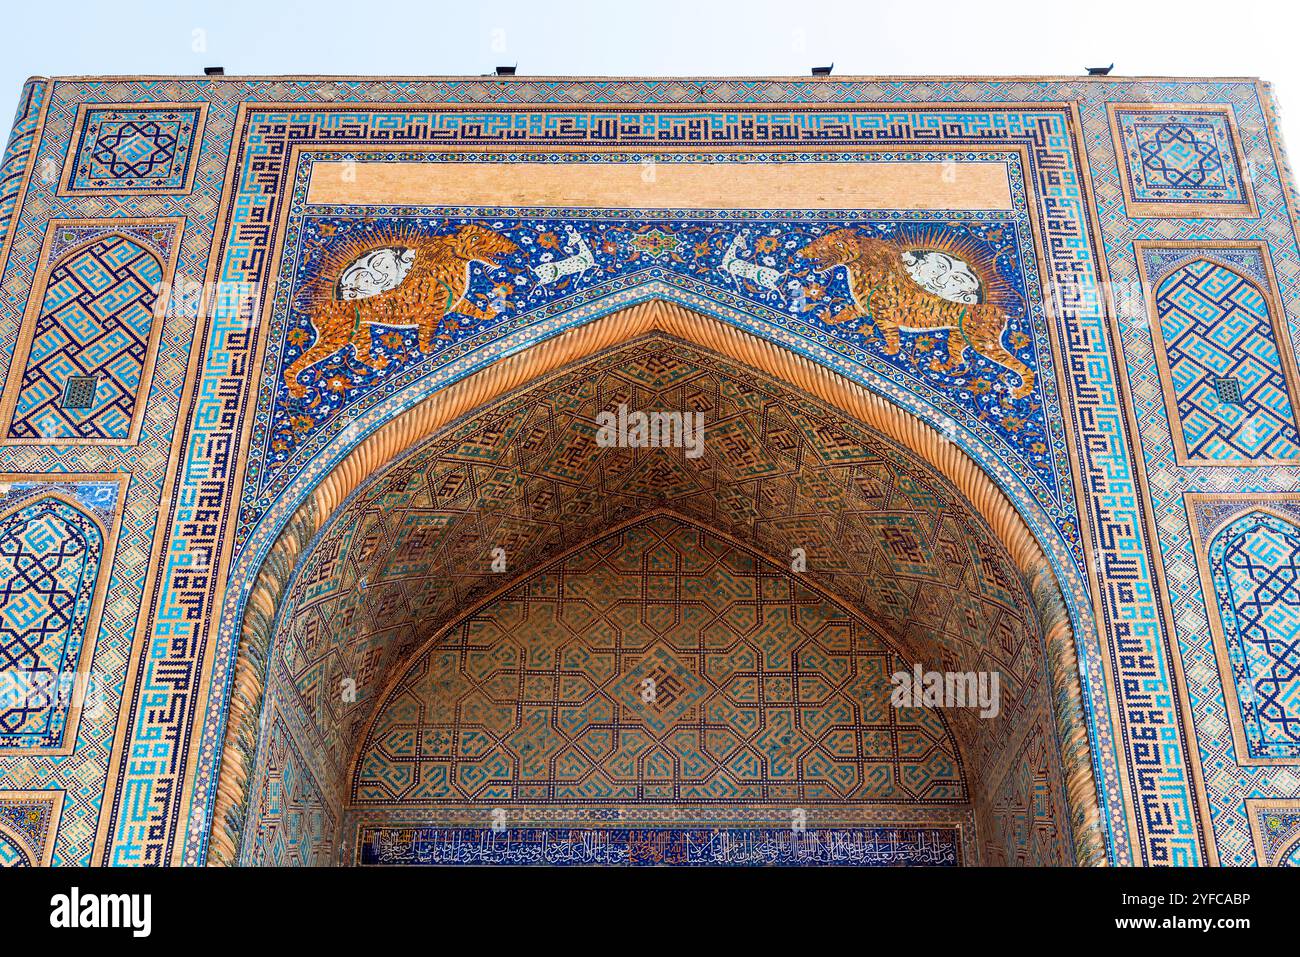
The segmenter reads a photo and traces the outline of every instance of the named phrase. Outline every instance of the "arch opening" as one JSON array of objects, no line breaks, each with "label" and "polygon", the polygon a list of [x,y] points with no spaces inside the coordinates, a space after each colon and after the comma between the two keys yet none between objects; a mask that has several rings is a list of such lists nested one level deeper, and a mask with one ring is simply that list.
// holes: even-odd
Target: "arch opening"
[{"label": "arch opening", "polygon": [[[639,802],[642,824],[672,808],[683,827],[717,827],[728,819],[715,807],[705,814],[681,795],[757,786],[770,804],[766,826],[788,828],[793,809],[806,814],[809,828],[949,826],[958,836],[961,862],[1097,863],[1104,859],[1069,621],[1056,581],[1034,537],[996,487],[957,447],[885,402],[776,347],[662,307],[648,329],[583,327],[549,357],[523,353],[496,364],[488,377],[446,391],[366,442],[331,473],[283,531],[248,600],[210,851],[213,861],[352,862],[371,830],[452,822],[460,828],[502,806],[572,826],[574,806],[600,813]],[[625,685],[652,658],[681,677],[693,701],[664,728],[633,714],[628,718],[672,781],[672,800],[645,796],[659,782],[640,756],[631,777],[613,775],[605,753],[561,734],[563,700],[553,699],[542,727],[557,732],[546,746],[590,787],[587,797],[556,799],[557,780],[520,777],[529,760],[527,727],[472,728],[497,754],[498,769],[479,791],[456,788],[460,817],[450,816],[432,777],[475,764],[472,748],[432,760],[381,770],[369,742],[384,737],[413,694],[435,713],[448,702],[411,689],[432,654],[479,621],[499,621],[511,593],[554,578],[555,568],[649,522],[696,542],[674,553],[707,553],[718,542],[781,585],[786,603],[757,601],[713,615],[751,614],[762,625],[799,595],[892,660],[927,672],[998,675],[1001,700],[996,718],[961,709],[938,713],[946,728],[958,783],[906,789],[897,759],[886,783],[861,732],[887,683],[852,696],[841,683],[827,692],[848,716],[828,724],[823,701],[771,702],[749,709],[752,735],[722,723],[756,773],[737,784],[736,766],[707,757],[692,780],[682,777],[695,719],[694,746],[705,752],[710,708],[745,710],[741,693],[700,677],[714,662],[697,627],[695,658],[637,617],[629,651],[602,683],[588,680],[587,708],[637,709]],[[693,461],[674,448],[601,448],[596,440],[598,414],[619,407],[704,414],[703,455]],[[518,662],[484,677],[495,692],[477,700],[522,715],[528,676]],[[772,679],[782,688],[828,680],[819,669],[792,665]],[[626,600],[644,616],[667,615],[659,596],[639,592]],[[503,639],[525,658],[548,633],[531,625],[531,640]],[[394,786],[380,799],[385,774],[415,774],[414,789]],[[747,630],[731,620],[728,633],[755,655]],[[462,736],[459,718],[428,732]],[[589,574],[576,576],[589,596],[603,594]],[[503,687],[506,671],[521,683],[513,700]],[[789,571],[795,549],[802,549],[806,569]],[[491,569],[496,547],[506,555],[505,571]],[[655,588],[682,588],[681,576],[668,576]],[[793,785],[773,769],[783,762],[793,768]],[[566,632],[590,654],[594,640]],[[616,720],[602,734],[632,733]],[[794,731],[772,737],[780,720]],[[758,739],[778,742],[767,755]]]}]

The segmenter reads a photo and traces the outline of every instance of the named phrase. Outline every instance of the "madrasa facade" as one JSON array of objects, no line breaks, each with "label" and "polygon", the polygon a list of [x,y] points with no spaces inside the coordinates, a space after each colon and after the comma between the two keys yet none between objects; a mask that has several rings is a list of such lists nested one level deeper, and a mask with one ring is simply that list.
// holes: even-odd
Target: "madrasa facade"
[{"label": "madrasa facade", "polygon": [[423,864],[1300,865],[1300,274],[1295,197],[1270,86],[1254,79],[1009,78],[435,79],[218,77],[33,78],[23,88],[0,177],[0,865],[419,865]]}]

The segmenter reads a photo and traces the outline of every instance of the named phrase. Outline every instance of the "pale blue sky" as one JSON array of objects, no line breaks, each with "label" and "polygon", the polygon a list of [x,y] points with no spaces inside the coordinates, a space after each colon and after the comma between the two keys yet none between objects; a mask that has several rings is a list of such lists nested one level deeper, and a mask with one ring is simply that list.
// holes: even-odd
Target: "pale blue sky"
[{"label": "pale blue sky", "polygon": [[8,127],[23,79],[31,75],[200,74],[204,65],[222,65],[229,74],[318,74],[473,75],[487,73],[498,63],[518,63],[521,75],[806,75],[810,66],[834,61],[836,74],[1079,74],[1085,65],[1116,62],[1116,72],[1131,75],[1257,75],[1276,83],[1292,145],[1300,142],[1300,58],[1295,51],[1294,3],[1253,0],[1077,0],[879,2],[875,0],[604,0],[462,2],[237,0],[138,2],[46,1],[5,4],[7,47],[0,61],[0,125]]}]

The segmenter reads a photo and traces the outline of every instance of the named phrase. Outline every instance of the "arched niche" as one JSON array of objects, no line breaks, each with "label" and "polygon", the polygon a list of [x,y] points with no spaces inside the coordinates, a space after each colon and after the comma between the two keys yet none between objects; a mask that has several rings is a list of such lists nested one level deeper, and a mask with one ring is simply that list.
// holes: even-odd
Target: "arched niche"
[{"label": "arched niche", "polygon": [[64,755],[71,754],[89,680],[88,671],[105,590],[105,550],[110,538],[102,522],[71,497],[60,492],[46,491],[0,512],[0,606],[12,610],[0,625],[5,657],[0,662],[0,686],[8,691],[0,700],[8,699],[0,709],[0,751],[13,755]]},{"label": "arched niche", "polygon": [[107,232],[77,244],[61,254],[44,273],[18,337],[13,367],[23,372],[12,376],[0,405],[0,419],[6,440],[18,444],[130,445],[138,441],[166,303],[162,290],[167,267],[157,253],[126,233]]},{"label": "arched niche", "polygon": [[[970,534],[956,534],[955,541],[981,541],[988,568],[1000,564],[1006,573],[987,575],[1020,614],[1031,640],[1016,645],[1033,653],[1022,674],[1035,677],[1049,705],[1051,750],[1060,765],[1055,784],[1063,798],[1072,860],[1094,864],[1104,859],[1072,631],[1059,586],[1036,538],[989,477],[957,446],[889,402],[791,352],[670,304],[654,301],[592,323],[504,359],[420,403],[366,438],[322,480],[285,526],[251,588],[244,615],[211,842],[212,862],[235,862],[255,789],[257,743],[278,707],[266,701],[268,660],[285,654],[276,634],[292,623],[294,598],[286,592],[331,548],[336,558],[359,553],[347,552],[330,536],[373,506],[365,497],[398,474],[419,473],[419,454],[527,407],[536,394],[566,377],[577,385],[594,374],[593,362],[619,368],[627,348],[657,351],[669,365],[688,354],[739,389],[767,394],[776,406],[804,403],[836,419],[836,427],[813,439],[829,472],[850,467],[850,458],[837,465],[831,431],[859,433],[879,460],[906,458],[922,485],[940,485]],[[381,675],[358,700],[374,702],[378,686],[395,681],[416,648],[461,611],[480,585],[468,584],[452,604],[435,602],[438,614],[402,625],[373,646]],[[890,619],[888,600],[868,601],[852,583],[863,571],[835,573],[829,552],[820,570],[814,553],[809,579],[837,594],[865,620]],[[943,661],[943,654],[925,646],[925,621],[891,622],[887,630],[914,661]],[[568,539],[542,536],[519,567],[526,572],[599,528],[581,527]],[[330,759],[345,764],[368,715],[335,715],[328,717],[341,732]],[[748,537],[761,553],[785,556],[789,544],[752,525],[716,530]],[[845,510],[827,506],[813,524],[829,541],[845,534]],[[355,573],[351,593],[381,595],[385,582]],[[1001,770],[1025,769],[1012,750],[998,753]],[[996,761],[988,757],[980,772],[1008,782],[1008,775],[989,770]],[[632,512],[667,503],[631,501]],[[1011,782],[1020,792],[1033,791],[1036,781]],[[325,683],[336,677],[323,670],[317,678]],[[725,496],[701,496],[700,501],[720,502]],[[444,584],[435,572],[425,571],[428,580]]]}]

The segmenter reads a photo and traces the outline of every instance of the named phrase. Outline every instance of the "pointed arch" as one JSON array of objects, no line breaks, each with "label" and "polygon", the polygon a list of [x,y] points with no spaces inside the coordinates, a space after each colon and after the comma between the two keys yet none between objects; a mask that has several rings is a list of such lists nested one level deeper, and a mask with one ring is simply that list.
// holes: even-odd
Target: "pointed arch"
[{"label": "pointed arch", "polygon": [[1052,567],[1033,533],[992,479],[954,443],[891,402],[786,349],[668,302],[650,301],[570,331],[503,359],[419,402],[360,441],[313,487],[286,522],[254,576],[235,569],[230,581],[247,586],[209,847],[214,862],[234,862],[248,806],[248,786],[259,735],[267,661],[284,593],[309,544],[373,472],[434,435],[578,363],[651,335],[706,349],[780,380],[832,407],[909,450],[952,484],[994,533],[1029,588],[1046,651],[1055,706],[1056,740],[1064,762],[1077,861],[1091,863],[1105,861],[1071,620]]},{"label": "pointed arch", "polygon": [[1300,427],[1296,415],[1297,394],[1295,365],[1288,337],[1278,326],[1279,310],[1268,288],[1239,268],[1205,249],[1161,278],[1151,293],[1152,338],[1179,465],[1259,465],[1300,463]]},{"label": "pointed arch", "polygon": [[0,618],[0,679],[6,693],[0,696],[0,751],[9,754],[70,754],[88,685],[87,666],[92,652],[105,585],[107,531],[98,519],[62,493],[47,492],[0,513],[0,608],[23,608],[24,614]]},{"label": "pointed arch", "polygon": [[1210,539],[1204,560],[1212,593],[1206,597],[1238,763],[1244,764],[1293,764],[1300,756],[1300,627],[1300,526],[1293,516],[1265,506],[1257,506],[1225,523]]}]

